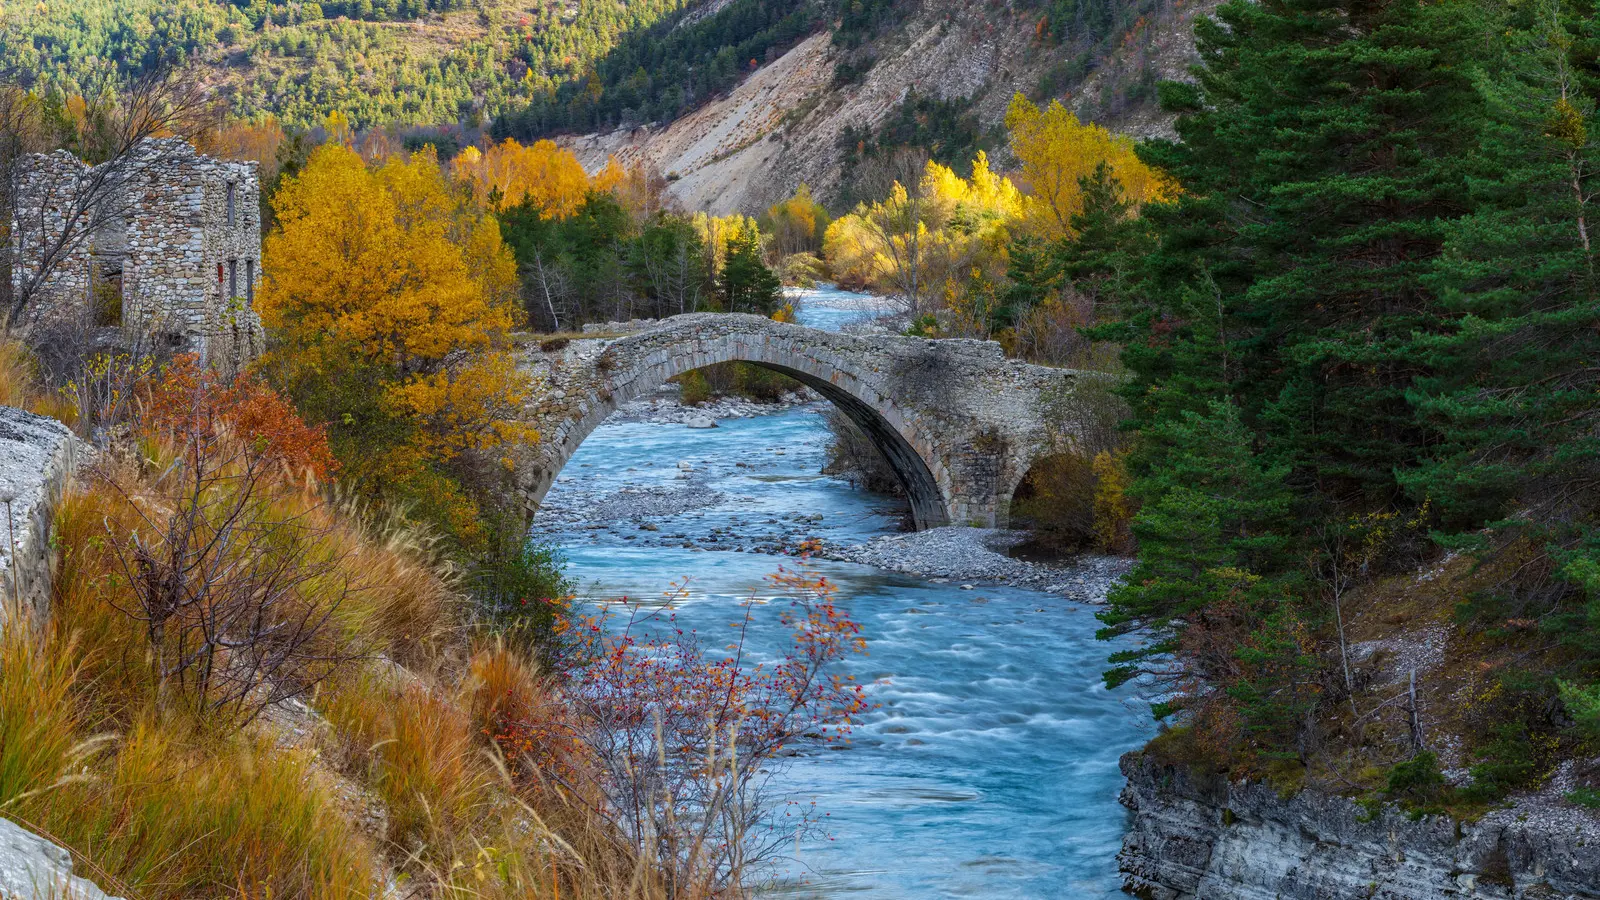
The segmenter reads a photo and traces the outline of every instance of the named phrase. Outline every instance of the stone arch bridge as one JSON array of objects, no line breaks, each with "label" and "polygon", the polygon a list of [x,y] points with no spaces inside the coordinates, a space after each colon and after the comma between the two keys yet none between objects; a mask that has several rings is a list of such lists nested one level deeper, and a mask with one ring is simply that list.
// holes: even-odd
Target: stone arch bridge
[{"label": "stone arch bridge", "polygon": [[641,324],[623,337],[529,346],[522,355],[521,368],[543,384],[524,416],[540,433],[539,443],[518,450],[519,487],[531,511],[537,507],[582,441],[622,403],[649,395],[670,378],[712,364],[740,360],[789,375],[835,404],[869,435],[904,484],[918,529],[948,524],[1005,525],[1010,499],[1033,461],[1053,444],[1044,418],[1045,400],[1087,375],[1005,359],[997,343],[972,340],[932,340],[885,334],[857,335],[828,332],[751,315],[691,314]]}]

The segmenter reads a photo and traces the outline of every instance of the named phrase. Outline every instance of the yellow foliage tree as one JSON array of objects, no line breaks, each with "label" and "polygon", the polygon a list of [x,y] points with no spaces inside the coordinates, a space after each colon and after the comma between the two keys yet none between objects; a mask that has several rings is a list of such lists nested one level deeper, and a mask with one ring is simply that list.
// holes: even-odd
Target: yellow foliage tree
[{"label": "yellow foliage tree", "polygon": [[823,237],[823,254],[833,278],[843,287],[860,290],[871,286],[876,274],[874,253],[871,248],[872,237],[867,233],[865,224],[857,213],[851,213],[836,219],[828,225]]},{"label": "yellow foliage tree", "polygon": [[428,457],[448,460],[467,450],[483,449],[537,437],[516,417],[529,395],[529,385],[517,371],[512,354],[497,350],[457,364],[449,361],[437,371],[416,377],[397,386],[391,396],[392,403],[424,424],[413,444]]},{"label": "yellow foliage tree", "polygon": [[251,160],[258,163],[260,176],[263,182],[270,181],[279,168],[278,153],[287,136],[276,117],[268,115],[252,120],[243,120],[230,122],[218,128],[215,132],[204,134],[197,144],[200,151],[233,159]]},{"label": "yellow foliage tree", "polygon": [[1012,100],[1005,119],[1012,151],[1021,165],[1018,177],[1028,195],[1028,218],[1033,227],[1049,238],[1071,237],[1070,219],[1082,210],[1081,179],[1092,174],[1101,162],[1107,162],[1135,211],[1145,203],[1160,201],[1172,195],[1177,185],[1166,175],[1139,160],[1129,137],[1113,135],[1098,125],[1082,123],[1056,100],[1043,110],[1018,93]]},{"label": "yellow foliage tree", "polygon": [[738,243],[748,233],[754,233],[759,241],[761,236],[757,222],[752,218],[735,213],[727,216],[716,216],[701,212],[693,216],[691,223],[702,243],[709,277],[714,280],[721,272],[726,261],[729,245]]},{"label": "yellow foliage tree", "polygon": [[541,140],[525,147],[511,138],[484,150],[470,147],[458,154],[452,164],[452,173],[457,180],[470,185],[475,198],[480,204],[513,206],[526,202],[539,209],[545,219],[562,219],[575,214],[591,187],[590,178],[573,154],[548,140]]},{"label": "yellow foliage tree", "polygon": [[642,225],[667,207],[666,191],[668,182],[649,161],[636,159],[625,167],[613,156],[608,158],[607,165],[593,178],[592,189],[611,193],[628,213],[636,225]]},{"label": "yellow foliage tree", "polygon": [[1092,470],[1095,480],[1093,500],[1093,517],[1096,548],[1106,553],[1125,553],[1132,550],[1131,522],[1133,514],[1132,502],[1127,495],[1132,481],[1126,465],[1127,450],[1102,450],[1092,459]]},{"label": "yellow foliage tree", "polygon": [[984,153],[980,152],[973,162],[974,177],[965,180],[948,167],[929,161],[914,191],[896,182],[884,200],[859,205],[856,210],[831,224],[824,233],[824,250],[835,276],[845,283],[860,283],[896,295],[914,317],[952,308],[952,300],[968,301],[966,275],[973,272],[978,289],[986,290],[1004,271],[1011,224],[1023,213],[1024,199],[1012,181],[993,172]]},{"label": "yellow foliage tree", "polygon": [[493,218],[477,214],[451,187],[431,150],[391,159],[374,169],[349,147],[330,143],[315,150],[303,171],[283,186],[275,198],[279,226],[265,241],[259,312],[295,366],[335,370],[352,359],[384,375],[386,403],[416,420],[415,447],[432,458],[447,459],[466,449],[483,449],[522,435],[509,416],[527,394],[527,386],[501,354],[515,313],[515,264]]},{"label": "yellow foliage tree", "polygon": [[828,223],[826,210],[813,198],[809,185],[802,183],[791,197],[768,208],[767,216],[770,223],[776,253],[779,258],[787,257],[797,253],[815,252],[821,248],[821,241]]},{"label": "yellow foliage tree", "polygon": [[614,155],[607,157],[607,163],[594,177],[592,183],[593,188],[598,191],[611,192],[615,190],[629,178],[628,171],[618,160]]}]

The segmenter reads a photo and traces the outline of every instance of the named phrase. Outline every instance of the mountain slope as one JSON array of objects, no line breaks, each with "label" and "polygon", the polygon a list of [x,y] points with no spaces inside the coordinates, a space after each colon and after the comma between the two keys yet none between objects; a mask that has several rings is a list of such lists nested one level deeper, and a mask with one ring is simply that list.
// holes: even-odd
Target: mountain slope
[{"label": "mountain slope", "polygon": [[71,93],[91,91],[107,71],[138,74],[166,61],[185,62],[216,88],[237,116],[275,115],[290,126],[313,126],[338,109],[357,127],[463,125],[468,139],[481,127],[525,141],[560,134],[594,168],[611,155],[649,160],[674,178],[671,193],[689,209],[754,212],[805,182],[836,207],[861,195],[859,163],[903,145],[931,150],[936,159],[961,167],[978,147],[998,147],[997,128],[1012,93],[1065,98],[1081,116],[1136,134],[1162,133],[1168,121],[1154,109],[1154,81],[1182,75],[1193,56],[1190,20],[1220,0],[954,0],[574,0],[329,0],[321,4],[304,0],[76,0],[72,3],[0,6],[0,66],[30,82]]},{"label": "mountain slope", "polygon": [[[836,73],[861,51],[844,50],[824,34],[814,35],[748,77],[730,92],[667,125],[610,130],[564,140],[588,166],[602,165],[609,154],[626,161],[648,160],[671,180],[670,193],[688,209],[755,213],[807,182],[819,196],[836,204],[844,198],[852,138],[875,132],[914,96],[961,102],[982,131],[998,127],[1013,93],[1032,94],[1062,61],[1067,51],[1039,40],[1039,11],[967,2],[924,6],[901,27],[872,41],[868,49],[876,61],[858,82],[840,84]],[[1138,136],[1169,133],[1171,120],[1156,109],[1150,87],[1156,79],[1184,77],[1194,58],[1191,30],[1193,16],[1216,7],[1216,0],[1195,3],[1161,2],[1116,41],[1116,47],[1086,76],[1070,83],[1064,99],[1081,116]]]}]

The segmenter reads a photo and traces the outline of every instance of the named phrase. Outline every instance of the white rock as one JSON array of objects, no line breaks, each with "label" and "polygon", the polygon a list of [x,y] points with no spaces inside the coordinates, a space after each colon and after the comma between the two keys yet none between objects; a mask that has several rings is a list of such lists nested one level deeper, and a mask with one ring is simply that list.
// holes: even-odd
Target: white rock
[{"label": "white rock", "polygon": [[717,427],[717,423],[709,417],[701,415],[687,417],[684,421],[683,424],[690,428],[703,429]]},{"label": "white rock", "polygon": [[92,882],[74,875],[72,859],[68,851],[24,829],[11,821],[0,818],[0,897],[18,900],[57,900],[62,897],[77,900],[110,900],[106,894]]}]

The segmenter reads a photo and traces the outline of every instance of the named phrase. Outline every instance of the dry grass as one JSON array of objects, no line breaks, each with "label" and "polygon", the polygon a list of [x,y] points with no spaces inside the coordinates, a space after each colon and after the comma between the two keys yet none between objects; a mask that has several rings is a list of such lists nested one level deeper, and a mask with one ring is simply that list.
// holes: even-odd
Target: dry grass
[{"label": "dry grass", "polygon": [[350,682],[327,691],[318,706],[332,726],[348,772],[368,784],[388,808],[388,840],[399,854],[447,870],[452,867],[453,836],[468,831],[491,799],[495,777],[466,713],[420,683],[400,684],[369,670]]},{"label": "dry grass", "polygon": [[551,700],[528,663],[501,646],[475,655],[466,678],[451,685],[447,672],[426,679],[376,663],[324,692],[317,705],[331,726],[329,757],[372,790],[387,809],[389,854],[397,869],[431,886],[439,897],[482,898],[605,897],[620,900],[653,900],[664,895],[648,865],[625,851],[590,808],[550,782],[556,771],[513,773],[492,738],[497,711],[509,703],[520,709]]},{"label": "dry grass", "polygon": [[20,342],[0,338],[0,405],[15,407],[58,419],[73,427],[77,420],[76,407],[60,393],[47,390],[40,381],[33,356]]},{"label": "dry grass", "polygon": [[85,729],[84,709],[96,704],[95,685],[82,680],[84,651],[57,628],[45,635],[18,621],[0,641],[0,812],[76,851],[95,881],[134,900],[213,896],[242,889],[251,894],[293,898],[365,897],[375,884],[370,852],[348,824],[338,817],[307,757],[277,750],[263,739],[243,736],[224,740],[195,732],[188,722],[161,716],[152,708],[116,740]]},{"label": "dry grass", "polygon": [[[258,548],[265,553],[304,553],[336,561],[356,587],[336,611],[333,641],[358,643],[365,653],[340,667],[320,689],[300,737],[271,715],[241,731],[174,703],[160,685],[143,624],[129,615],[137,600],[116,552],[117,542],[143,523],[139,511],[170,509],[178,501],[161,476],[175,460],[173,448],[147,440],[101,455],[95,477],[81,479],[57,508],[55,540],[61,551],[50,623],[35,628],[11,627],[0,640],[0,812],[72,849],[86,874],[109,891],[137,900],[223,896],[302,898],[368,897],[397,877],[410,896],[494,900],[603,897],[609,900],[657,900],[668,895],[648,860],[639,859],[594,810],[595,798],[570,790],[581,756],[560,695],[518,651],[497,645],[474,652],[453,577],[427,536],[323,495],[312,486],[280,482],[263,501],[270,515],[316,519],[317,546],[294,542]],[[537,730],[538,746],[507,763],[494,730],[509,718]],[[383,806],[386,834],[364,836],[364,809],[352,809],[351,794]]]},{"label": "dry grass", "polygon": [[[450,640],[462,612],[462,597],[455,588],[456,572],[436,549],[437,539],[397,515],[376,517],[350,504],[319,505],[318,514],[328,520],[330,540],[340,545],[333,549],[362,589],[340,608],[341,626],[377,653],[401,663],[420,663]],[[314,497],[301,497],[301,503],[317,503]]]},{"label": "dry grass", "polygon": [[78,676],[78,658],[71,647],[46,647],[35,639],[26,619],[13,616],[0,634],[0,814],[9,813],[18,802],[54,784],[80,755],[80,728],[72,692]]}]

